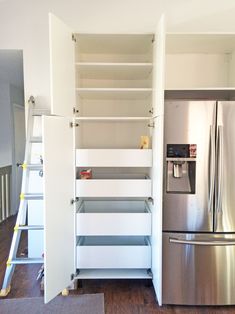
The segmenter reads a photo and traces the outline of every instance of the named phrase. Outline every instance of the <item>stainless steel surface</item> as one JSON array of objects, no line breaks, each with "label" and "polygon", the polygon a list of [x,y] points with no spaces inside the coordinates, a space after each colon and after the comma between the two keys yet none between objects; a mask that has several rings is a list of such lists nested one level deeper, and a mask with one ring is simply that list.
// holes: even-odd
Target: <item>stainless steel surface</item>
[{"label": "stainless steel surface", "polygon": [[[234,235],[226,234],[185,234],[163,233],[163,304],[205,305],[224,305],[235,304],[235,269],[234,265],[235,257],[235,245],[219,245],[219,243],[223,243],[227,241],[234,241]],[[169,238],[175,238],[181,241],[190,241],[199,243],[212,242],[217,241],[218,245],[196,245],[177,243],[170,243]]]},{"label": "stainless steel surface", "polygon": [[235,245],[235,239],[225,240],[216,240],[211,241],[207,239],[202,241],[194,240],[182,240],[178,238],[169,238],[169,242],[172,243],[184,244],[191,245],[211,246],[220,246]]},{"label": "stainless steel surface", "polygon": [[166,144],[197,144],[196,173],[196,187],[195,194],[171,193],[167,193],[167,182],[166,178],[167,170],[167,161],[164,162],[164,171],[165,175],[163,209],[163,231],[213,231],[213,212],[211,206],[213,200],[214,194],[213,182],[212,177],[214,174],[215,150],[213,138],[215,138],[215,127],[216,105],[216,101],[166,101],[165,106],[165,128],[164,132],[165,158],[166,156]]},{"label": "stainless steel surface", "polygon": [[215,125],[211,125],[210,128],[210,138],[209,157],[209,198],[208,209],[213,215],[213,205],[215,189],[215,158],[216,154],[215,139]]},{"label": "stainless steel surface", "polygon": [[235,101],[228,101],[226,102],[218,102],[217,125],[217,144],[218,142],[217,150],[216,171],[217,169],[216,180],[216,190],[217,192],[215,214],[215,232],[235,232]]}]

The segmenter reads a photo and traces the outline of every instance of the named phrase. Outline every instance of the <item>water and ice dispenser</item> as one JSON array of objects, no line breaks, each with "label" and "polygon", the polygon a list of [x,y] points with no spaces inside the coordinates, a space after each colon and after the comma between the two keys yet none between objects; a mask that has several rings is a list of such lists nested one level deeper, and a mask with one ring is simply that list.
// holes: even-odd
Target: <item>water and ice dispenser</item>
[{"label": "water and ice dispenser", "polygon": [[166,193],[178,193],[191,194],[195,194],[196,166],[196,160],[197,148],[195,144],[167,144],[166,165]]}]

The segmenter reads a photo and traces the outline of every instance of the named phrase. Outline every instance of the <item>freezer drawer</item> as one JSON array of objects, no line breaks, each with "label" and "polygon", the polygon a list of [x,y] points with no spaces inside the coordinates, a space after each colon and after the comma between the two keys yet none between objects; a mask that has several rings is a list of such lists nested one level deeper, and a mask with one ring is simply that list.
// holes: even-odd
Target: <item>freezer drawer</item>
[{"label": "freezer drawer", "polygon": [[151,268],[151,248],[148,239],[144,237],[80,237],[77,243],[77,268],[80,269],[116,268],[126,269],[131,268],[146,269]]},{"label": "freezer drawer", "polygon": [[235,234],[223,235],[225,234],[193,234],[163,233],[163,304],[170,304],[197,305],[224,305],[235,304],[235,296],[234,292],[235,286]]},{"label": "freezer drawer", "polygon": [[76,234],[79,236],[93,236],[91,235],[116,236],[126,235],[133,236],[144,236],[151,235],[151,213],[147,202],[143,201],[99,201],[82,201],[78,209],[76,217],[77,217]]}]

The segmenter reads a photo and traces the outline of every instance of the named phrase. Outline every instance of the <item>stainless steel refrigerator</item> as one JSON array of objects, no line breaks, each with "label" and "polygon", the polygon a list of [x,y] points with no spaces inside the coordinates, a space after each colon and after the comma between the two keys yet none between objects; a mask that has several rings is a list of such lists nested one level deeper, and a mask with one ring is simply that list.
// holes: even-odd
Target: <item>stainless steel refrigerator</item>
[{"label": "stainless steel refrigerator", "polygon": [[229,101],[193,101],[177,100],[165,102],[164,141],[165,147],[164,176],[163,224],[163,304],[212,305],[222,305],[235,304],[235,102]]}]

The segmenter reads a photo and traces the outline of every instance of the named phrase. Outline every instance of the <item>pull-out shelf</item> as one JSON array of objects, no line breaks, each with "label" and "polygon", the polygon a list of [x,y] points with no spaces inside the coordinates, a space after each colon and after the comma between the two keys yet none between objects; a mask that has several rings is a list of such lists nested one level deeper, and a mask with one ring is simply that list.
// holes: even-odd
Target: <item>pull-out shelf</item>
[{"label": "pull-out shelf", "polygon": [[77,212],[77,221],[76,232],[78,236],[107,236],[119,236],[123,235],[136,236],[144,236],[151,235],[151,213],[147,202],[143,201],[83,201],[80,206]]},{"label": "pull-out shelf", "polygon": [[141,175],[137,175],[129,174],[130,175],[122,174],[117,174],[112,178],[107,178],[107,174],[104,178],[96,179],[81,180],[81,179],[76,180],[76,196],[79,197],[133,197],[146,198],[151,197],[151,179],[148,178],[148,176]]},{"label": "pull-out shelf", "polygon": [[76,149],[76,166],[79,167],[152,167],[152,149]]},{"label": "pull-out shelf", "polygon": [[129,269],[127,268],[146,269],[151,268],[151,249],[149,241],[147,237],[79,237],[77,243],[77,269],[97,269],[101,268],[112,269]]}]

